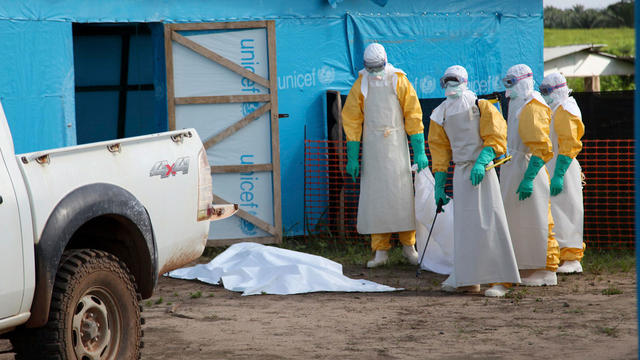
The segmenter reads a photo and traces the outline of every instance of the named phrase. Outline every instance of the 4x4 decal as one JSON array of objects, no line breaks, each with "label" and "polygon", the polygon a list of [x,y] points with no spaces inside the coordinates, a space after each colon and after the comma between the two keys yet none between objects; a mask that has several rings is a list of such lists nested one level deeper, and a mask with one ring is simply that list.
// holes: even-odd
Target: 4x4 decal
[{"label": "4x4 decal", "polygon": [[189,169],[189,157],[180,157],[171,166],[167,160],[163,160],[156,162],[153,166],[150,171],[150,177],[156,176],[160,176],[160,178],[166,178],[170,176],[175,176],[177,172],[182,172],[182,174],[187,174]]}]

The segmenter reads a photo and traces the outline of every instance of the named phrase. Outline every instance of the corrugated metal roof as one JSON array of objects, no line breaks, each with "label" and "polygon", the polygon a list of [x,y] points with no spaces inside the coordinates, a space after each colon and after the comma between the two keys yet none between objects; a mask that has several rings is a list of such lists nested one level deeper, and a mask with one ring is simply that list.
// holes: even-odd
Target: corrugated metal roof
[{"label": "corrugated metal roof", "polygon": [[597,50],[608,45],[604,44],[580,44],[578,45],[574,45],[551,47],[544,47],[543,52],[543,57],[545,62],[550,60],[574,53],[589,49]]}]

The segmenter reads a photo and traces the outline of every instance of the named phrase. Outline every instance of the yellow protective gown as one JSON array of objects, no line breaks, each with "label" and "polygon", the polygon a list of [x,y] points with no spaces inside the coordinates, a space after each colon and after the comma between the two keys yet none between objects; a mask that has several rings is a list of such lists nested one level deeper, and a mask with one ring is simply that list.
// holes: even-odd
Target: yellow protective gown
[{"label": "yellow protective gown", "polygon": [[374,79],[362,70],[359,77],[350,90],[342,112],[343,126],[348,141],[362,141],[361,185],[358,212],[358,232],[364,234],[372,234],[372,250],[389,250],[391,233],[400,232],[400,242],[404,245],[415,245],[415,225],[414,200],[407,135],[412,135],[423,131],[422,113],[417,95],[403,71],[388,66],[383,79]]},{"label": "yellow protective gown", "polygon": [[551,130],[551,136],[554,152],[554,156],[547,165],[550,171],[555,171],[556,162],[558,154],[573,158],[564,176],[563,191],[559,194],[551,197],[551,208],[555,225],[554,229],[560,249],[560,261],[581,260],[583,256],[585,245],[583,241],[583,227],[584,213],[581,175],[582,170],[576,158],[582,148],[581,138],[584,134],[584,125],[581,119],[581,113],[572,96],[561,103],[554,106]]},{"label": "yellow protective gown", "polygon": [[454,252],[453,271],[444,284],[457,288],[477,284],[502,283],[519,283],[520,279],[500,192],[500,187],[495,169],[488,170],[483,179],[477,186],[473,186],[470,180],[471,169],[483,148],[492,147],[498,157],[506,152],[507,130],[506,123],[502,116],[489,101],[479,99],[477,107],[475,103],[476,95],[466,90],[459,99],[447,99],[434,112],[431,119],[428,138],[434,172],[447,172],[451,158],[455,162],[453,187],[454,205]]},{"label": "yellow protective gown", "polygon": [[516,191],[528,166],[532,154],[547,162],[553,157],[552,144],[550,137],[551,110],[538,92],[534,90],[529,96],[522,99],[510,100],[509,104],[508,127],[508,149],[513,158],[501,167],[500,182],[503,200],[515,253],[519,269],[545,269],[553,272],[557,269],[559,261],[559,252],[558,245],[553,232],[554,223],[550,208],[550,178],[545,166],[540,170],[533,182],[533,191],[531,197],[521,201]]}]

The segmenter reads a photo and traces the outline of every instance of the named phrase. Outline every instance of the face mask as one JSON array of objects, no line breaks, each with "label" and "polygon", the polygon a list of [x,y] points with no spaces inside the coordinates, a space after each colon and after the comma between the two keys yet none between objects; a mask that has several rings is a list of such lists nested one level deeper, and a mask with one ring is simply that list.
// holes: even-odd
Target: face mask
[{"label": "face mask", "polygon": [[452,99],[456,99],[460,97],[464,91],[464,87],[459,84],[454,86],[452,85],[448,85],[445,89],[445,96],[448,98]]},{"label": "face mask", "polygon": [[552,104],[552,103],[554,100],[552,96],[550,95],[542,95],[543,98],[548,105]]},{"label": "face mask", "polygon": [[371,77],[381,78],[383,77],[385,73],[384,69],[381,69],[383,70],[370,72],[369,73]]},{"label": "face mask", "polygon": [[504,95],[512,100],[517,98],[518,96],[517,92],[513,89],[507,89]]}]

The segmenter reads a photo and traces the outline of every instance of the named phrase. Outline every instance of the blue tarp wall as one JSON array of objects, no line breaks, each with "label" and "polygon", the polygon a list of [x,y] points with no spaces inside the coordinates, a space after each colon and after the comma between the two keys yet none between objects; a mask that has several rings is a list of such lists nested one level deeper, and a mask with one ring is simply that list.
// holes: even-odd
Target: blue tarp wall
[{"label": "blue tarp wall", "polygon": [[[499,81],[507,68],[516,63],[527,63],[532,67],[536,81],[541,82],[543,71],[543,0],[483,1],[417,0],[413,1],[391,0],[383,7],[369,0],[345,0],[333,8],[327,0],[294,0],[272,1],[238,0],[187,0],[179,1],[137,0],[92,0],[74,1],[25,0],[0,3],[0,42],[4,45],[0,57],[0,97],[12,130],[17,153],[77,144],[75,93],[74,48],[72,23],[137,22],[208,22],[276,19],[279,112],[291,115],[280,120],[282,196],[284,235],[302,234],[303,228],[304,139],[326,139],[324,93],[329,89],[348,92],[361,66],[363,48],[375,40],[385,45],[391,63],[406,71],[420,98],[444,97],[436,83],[443,71],[453,63],[467,67],[472,88],[481,94],[504,90]],[[153,125],[146,130],[165,130],[167,121],[148,119]],[[156,89],[164,89],[156,80]]]}]

